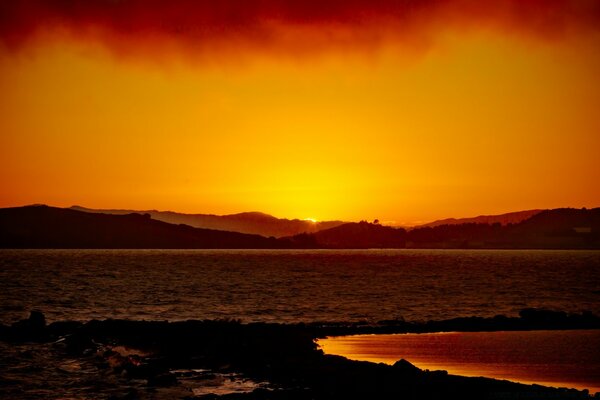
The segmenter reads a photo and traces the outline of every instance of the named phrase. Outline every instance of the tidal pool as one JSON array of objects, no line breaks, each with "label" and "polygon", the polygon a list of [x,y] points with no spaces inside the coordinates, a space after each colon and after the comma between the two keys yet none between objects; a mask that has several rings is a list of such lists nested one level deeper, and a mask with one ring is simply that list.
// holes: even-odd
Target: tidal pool
[{"label": "tidal pool", "polygon": [[331,337],[319,340],[318,344],[325,353],[344,356],[350,359],[391,364],[403,358],[422,369],[437,370],[445,370],[451,374],[467,376],[481,376],[530,384],[534,383],[547,386],[574,388],[581,390],[588,389],[591,393],[600,392],[600,330],[567,330],[569,331],[471,332],[456,332],[408,334],[362,335]]}]

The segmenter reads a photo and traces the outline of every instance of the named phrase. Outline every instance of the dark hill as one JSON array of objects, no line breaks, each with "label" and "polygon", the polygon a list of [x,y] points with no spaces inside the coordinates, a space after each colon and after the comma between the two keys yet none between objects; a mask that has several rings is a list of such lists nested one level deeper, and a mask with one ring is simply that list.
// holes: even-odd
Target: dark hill
[{"label": "dark hill", "polygon": [[598,232],[600,229],[600,208],[587,209],[561,208],[560,209],[546,210],[537,214],[517,225],[519,231],[542,232],[549,234],[561,234],[570,235],[578,232],[593,231]]},{"label": "dark hill", "polygon": [[600,208],[588,209],[575,209],[566,208],[541,211],[528,219],[516,224],[508,224],[503,226],[499,223],[491,224],[471,223],[459,225],[443,225],[413,229],[407,233],[407,247],[426,248],[552,248],[560,249],[600,248]]},{"label": "dark hill", "polygon": [[151,219],[149,214],[114,215],[91,213],[45,206],[27,206],[25,207],[0,209],[0,248],[7,248],[280,248],[282,242],[272,238],[271,239],[255,235],[195,228],[185,225],[175,225]]},{"label": "dark hill", "polygon": [[71,209],[91,213],[115,214],[120,215],[135,213],[142,214],[149,214],[153,219],[174,224],[184,224],[199,228],[254,234],[265,236],[283,237],[303,233],[311,233],[341,225],[343,221],[321,221],[315,222],[296,219],[283,219],[259,212],[248,212],[226,215],[200,214],[187,214],[168,211],[147,210],[143,211],[115,209],[97,210],[72,205]]},{"label": "dark hill", "polygon": [[431,227],[420,227],[408,231],[364,222],[346,224],[311,234],[302,234],[288,238],[296,247],[311,248],[450,248],[549,249],[589,249],[600,248],[600,208],[593,209],[558,209],[542,211],[519,223],[502,225],[499,221],[493,224],[481,223],[450,224]]},{"label": "dark hill", "polygon": [[510,237],[520,238],[536,247],[543,248],[600,248],[600,208],[584,209],[563,208],[544,211],[519,224],[509,226]]},{"label": "dark hill", "polygon": [[[92,213],[42,206],[0,209],[0,248],[331,248],[335,249],[370,248],[438,248],[565,249],[600,249],[600,208],[589,209],[559,209],[543,211],[517,224],[495,224],[473,223],[417,228],[409,231],[365,222],[349,223],[312,233],[306,233],[278,239],[234,232],[196,228],[186,225],[175,225],[153,219],[147,214],[132,214],[120,215]],[[253,218],[261,219],[270,217],[253,213]]]},{"label": "dark hill", "polygon": [[297,235],[289,239],[295,244],[301,247],[334,248],[405,248],[405,243],[406,231],[401,228],[396,228],[363,222],[357,223],[349,223],[308,235]]},{"label": "dark hill", "polygon": [[519,211],[496,215],[481,215],[476,217],[464,218],[449,218],[435,221],[414,227],[415,228],[430,227],[434,227],[442,225],[459,225],[471,223],[482,224],[492,224],[499,223],[502,225],[514,224],[522,222],[543,211],[543,210],[538,209],[531,210]]}]

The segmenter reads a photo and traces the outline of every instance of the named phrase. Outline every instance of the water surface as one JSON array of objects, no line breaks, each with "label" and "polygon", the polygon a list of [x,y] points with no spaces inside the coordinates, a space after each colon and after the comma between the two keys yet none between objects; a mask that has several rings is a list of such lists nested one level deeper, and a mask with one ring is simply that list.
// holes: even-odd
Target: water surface
[{"label": "water surface", "polygon": [[401,318],[413,321],[470,316],[516,315],[524,307],[538,307],[573,312],[588,310],[600,315],[600,251],[445,250],[91,250],[0,250],[0,322],[7,323],[26,317],[31,309],[43,310],[49,321],[69,319],[83,320],[113,318],[166,320],[233,318],[245,321],[289,322],[378,320]]},{"label": "water surface", "polygon": [[462,332],[411,334],[340,336],[319,340],[319,344],[325,353],[344,356],[350,359],[393,364],[402,357],[421,369],[438,370],[445,370],[452,374],[467,376],[482,376],[531,384],[535,383],[547,386],[587,389],[592,393],[600,391],[600,330],[573,330],[569,331],[484,332]]},{"label": "water surface", "polygon": [[[10,323],[26,317],[31,309],[42,310],[49,321],[117,318],[157,320],[212,319],[222,318],[284,323],[326,321],[376,321],[400,318],[413,321],[471,316],[517,315],[522,308],[535,307],[574,312],[588,310],[600,315],[600,251],[404,250],[41,250],[0,250],[0,323]],[[68,359],[52,344],[30,344],[14,345],[0,342],[0,398],[106,398],[138,384],[102,372],[88,359]],[[262,383],[215,375],[212,390],[247,390]],[[478,354],[480,361],[485,358],[476,338],[448,335],[443,343],[464,349],[464,354]],[[555,342],[547,340],[580,369],[594,363],[583,354],[580,358],[568,358],[571,350],[585,341]],[[198,379],[206,380],[199,371],[177,371],[184,386],[196,393]],[[533,379],[538,383],[569,382],[566,386],[580,385],[568,372]],[[176,388],[163,388],[152,396],[156,398],[177,398]],[[421,366],[431,369],[449,369],[448,363],[438,365],[430,359]],[[419,364],[413,353],[392,354],[390,361],[403,357]],[[536,360],[528,353],[523,362],[527,369],[536,369],[529,360]],[[477,375],[494,374],[479,364]]]}]

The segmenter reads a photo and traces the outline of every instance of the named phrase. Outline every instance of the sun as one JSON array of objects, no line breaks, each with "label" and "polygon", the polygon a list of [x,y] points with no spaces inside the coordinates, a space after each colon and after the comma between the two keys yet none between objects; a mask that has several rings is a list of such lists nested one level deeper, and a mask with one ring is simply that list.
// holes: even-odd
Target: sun
[{"label": "sun", "polygon": [[303,220],[312,222],[313,223],[317,223],[318,221],[317,219],[313,218],[304,218]]}]

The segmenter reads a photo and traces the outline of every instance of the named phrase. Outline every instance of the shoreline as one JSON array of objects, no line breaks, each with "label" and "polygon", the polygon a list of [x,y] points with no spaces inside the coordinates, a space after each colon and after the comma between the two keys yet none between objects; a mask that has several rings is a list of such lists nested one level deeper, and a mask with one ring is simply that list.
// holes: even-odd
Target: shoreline
[{"label": "shoreline", "polygon": [[[464,318],[420,323],[400,321],[381,321],[382,325],[370,326],[315,323],[307,324],[243,323],[219,320],[170,322],[164,321],[94,320],[86,322],[60,321],[46,325],[44,316],[39,312],[32,312],[29,319],[20,321],[10,326],[0,325],[0,340],[9,346],[30,344],[32,349],[49,343],[64,359],[84,360],[95,365],[100,370],[117,375],[128,383],[121,398],[117,395],[113,399],[144,398],[147,391],[185,386],[186,379],[175,372],[209,370],[213,374],[237,374],[258,382],[270,382],[270,388],[258,387],[249,392],[224,394],[223,398],[308,399],[357,398],[387,398],[432,399],[441,397],[455,397],[464,399],[559,398],[587,399],[591,397],[587,391],[531,385],[480,377],[466,377],[449,374],[445,371],[423,371],[402,358],[393,365],[348,360],[344,357],[324,354],[317,346],[316,339],[331,336],[372,333],[417,333],[446,331],[452,327],[464,332],[504,330],[541,330],[600,329],[600,318],[590,313],[570,314],[554,311],[528,309],[522,311],[520,317]],[[132,349],[122,354],[119,348]]]},{"label": "shoreline", "polygon": [[557,330],[462,332],[412,333],[394,334],[365,334],[329,337],[317,340],[320,347],[326,354],[340,355],[352,360],[363,361],[392,365],[402,358],[408,360],[414,365],[422,369],[432,370],[446,370],[449,374],[475,377],[479,376],[528,384],[535,384],[554,387],[563,387],[600,392],[598,381],[600,374],[599,352],[600,348],[600,330]]}]

